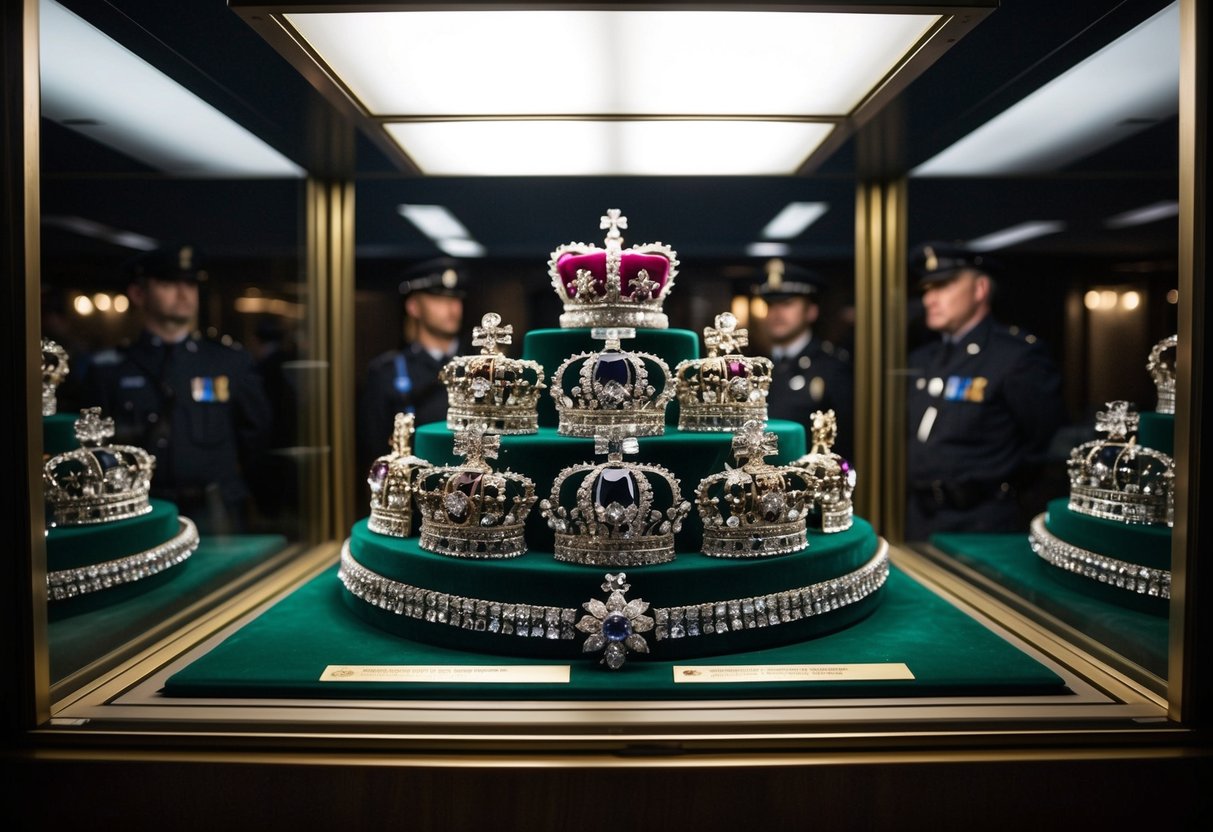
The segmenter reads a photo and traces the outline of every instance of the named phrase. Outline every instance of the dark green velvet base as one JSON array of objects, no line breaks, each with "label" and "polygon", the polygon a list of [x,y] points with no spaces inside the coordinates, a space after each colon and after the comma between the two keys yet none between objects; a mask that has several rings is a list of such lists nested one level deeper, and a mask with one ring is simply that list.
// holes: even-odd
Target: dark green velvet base
[{"label": "dark green velvet base", "polygon": [[1055,536],[1072,545],[1109,557],[1156,569],[1170,570],[1171,566],[1171,551],[1172,531],[1170,527],[1128,524],[1071,511],[1065,498],[1049,501],[1045,527]]},{"label": "dark green velvet base", "polygon": [[94,525],[49,528],[46,537],[48,570],[56,571],[87,566],[139,553],[160,545],[176,535],[179,531],[178,510],[173,502],[151,499],[152,512],[138,517]]},{"label": "dark green velvet base", "polygon": [[1174,455],[1174,415],[1150,411],[1140,413],[1137,440],[1138,444],[1170,455]]},{"label": "dark green velvet base", "polygon": [[55,455],[80,447],[75,435],[75,423],[79,417],[79,413],[59,413],[43,417],[43,452],[47,455]]},{"label": "dark green velvet base", "polygon": [[312,580],[166,681],[163,693],[167,696],[478,700],[606,700],[623,701],[793,698],[1046,695],[1068,692],[1056,674],[894,569],[880,605],[865,619],[832,635],[788,646],[698,661],[703,664],[906,663],[916,678],[907,680],[674,685],[671,663],[648,657],[631,657],[621,671],[609,672],[591,658],[571,661],[571,683],[563,685],[457,685],[433,683],[327,683],[318,681],[327,665],[525,665],[533,661],[442,648],[395,637],[350,615],[342,600],[342,588],[333,569]]},{"label": "dark green velvet base", "polygon": [[[1026,534],[972,534],[951,533],[934,535],[930,540],[933,545],[1061,620],[1092,637],[1153,673],[1165,676],[1167,671],[1168,624],[1165,609],[1167,603],[1158,599],[1138,596],[1142,601],[1151,602],[1151,611],[1130,607],[1128,599],[1116,604],[1092,594],[1098,590],[1109,591],[1107,586],[1066,572],[1045,562],[1030,549]],[[1160,607],[1164,608],[1162,614],[1154,614]],[[1122,590],[1116,590],[1123,595],[1132,595]]]}]

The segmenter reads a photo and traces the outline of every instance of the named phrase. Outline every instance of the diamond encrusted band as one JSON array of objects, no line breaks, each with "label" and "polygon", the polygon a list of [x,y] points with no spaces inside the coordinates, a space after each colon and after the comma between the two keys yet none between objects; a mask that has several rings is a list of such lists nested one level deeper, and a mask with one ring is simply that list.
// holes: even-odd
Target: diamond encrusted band
[{"label": "diamond encrusted band", "polygon": [[1029,543],[1034,552],[1044,560],[1054,566],[1072,573],[1133,593],[1166,599],[1170,599],[1171,571],[1151,568],[1097,554],[1065,542],[1048,531],[1045,522],[1045,513],[1033,518],[1030,528]]},{"label": "diamond encrusted band", "polygon": [[52,572],[47,575],[47,596],[49,601],[58,601],[72,598],[150,577],[186,560],[194,553],[200,541],[195,524],[188,518],[179,516],[179,531],[174,537],[159,546],[126,557],[82,567]]},{"label": "diamond encrusted band", "polygon": [[[570,641],[579,637],[575,627],[580,608],[554,607],[469,598],[421,588],[387,578],[359,564],[350,553],[348,538],[342,548],[339,578],[351,594],[369,604],[399,615],[448,626],[497,634]],[[657,641],[764,628],[823,614],[863,600],[884,585],[889,573],[888,545],[882,538],[874,557],[856,571],[833,579],[777,593],[652,610],[656,622],[655,637]]]}]

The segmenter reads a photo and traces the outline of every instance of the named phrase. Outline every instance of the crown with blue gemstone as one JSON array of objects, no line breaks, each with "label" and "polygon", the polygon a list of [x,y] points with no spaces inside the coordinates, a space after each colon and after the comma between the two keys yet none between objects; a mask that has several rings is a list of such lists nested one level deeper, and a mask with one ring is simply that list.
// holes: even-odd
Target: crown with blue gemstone
[{"label": "crown with blue gemstone", "polygon": [[[592,330],[592,337],[606,341],[603,351],[578,353],[565,360],[553,374],[551,392],[558,415],[558,431],[561,435],[592,437],[617,431],[626,436],[651,436],[664,434],[665,409],[675,392],[668,365],[655,354],[622,350],[621,339],[635,337],[635,330],[630,328],[602,328]],[[566,389],[565,375],[577,380]]]},{"label": "crown with blue gemstone", "polygon": [[97,524],[140,516],[153,510],[149,500],[150,485],[155,465],[155,458],[143,449],[132,446],[107,444],[114,434],[113,419],[101,417],[101,408],[85,408],[75,423],[75,434],[81,447],[53,457],[44,464],[43,477],[45,496],[50,508],[52,526],[75,526]]},{"label": "crown with blue gemstone", "polygon": [[740,348],[748,344],[747,329],[738,329],[735,315],[726,312],[715,317],[715,326],[704,328],[704,340],[709,354],[705,358],[683,361],[675,369],[676,388],[679,405],[679,429],[691,431],[736,431],[750,421],[766,422],[767,417],[767,397],[771,382],[773,363],[765,357],[748,357],[740,354]]},{"label": "crown with blue gemstone", "polygon": [[1096,415],[1096,430],[1107,434],[1107,438],[1084,443],[1073,449],[1068,461],[1070,488],[1069,508],[1076,512],[1131,524],[1172,525],[1174,465],[1171,457],[1159,451],[1138,445],[1135,437],[1140,417],[1131,403],[1115,400]]},{"label": "crown with blue gemstone", "polygon": [[[560,472],[553,484],[550,498],[540,501],[541,513],[555,533],[555,556],[557,560],[588,565],[615,566],[637,566],[669,562],[675,558],[674,537],[692,506],[682,498],[679,480],[668,470],[660,465],[624,462],[623,455],[639,452],[639,442],[617,430],[595,438],[595,454],[607,454],[607,461],[595,464],[588,462],[566,468]],[[563,500],[566,483],[575,488],[571,503]]]},{"label": "crown with blue gemstone", "polygon": [[67,351],[56,342],[44,337],[41,341],[42,366],[42,416],[48,416],[57,414],[57,403],[56,392],[58,387],[65,379],[69,372],[69,363]]},{"label": "crown with blue gemstone", "polygon": [[825,411],[815,411],[811,416],[811,445],[808,453],[794,461],[791,465],[801,470],[809,482],[809,523],[827,533],[841,532],[851,528],[853,521],[853,494],[857,479],[856,472],[849,462],[831,450],[837,435],[837,421],[833,409]]},{"label": "crown with blue gemstone", "polygon": [[668,328],[668,320],[661,307],[672,288],[677,273],[678,259],[672,248],[659,242],[635,245],[625,250],[620,230],[628,227],[626,218],[619,209],[611,209],[600,219],[600,228],[607,231],[604,248],[579,242],[560,246],[551,254],[549,272],[555,289],[566,310],[560,317],[561,328],[604,327]]},{"label": "crown with blue gemstone", "polygon": [[704,526],[702,550],[704,554],[717,557],[763,557],[800,551],[807,545],[805,517],[809,483],[803,471],[791,466],[774,466],[764,460],[778,452],[777,434],[764,431],[764,422],[751,419],[733,436],[732,449],[739,466],[705,477],[696,490],[696,505]]},{"label": "crown with blue gemstone", "polygon": [[465,464],[432,468],[420,474],[414,489],[416,507],[421,514],[420,546],[428,551],[456,557],[487,559],[511,558],[525,554],[524,523],[536,499],[533,481],[523,475],[509,471],[495,472],[486,460],[497,458],[501,438],[487,433],[477,424],[455,434],[453,450],[456,455],[465,457]]},{"label": "crown with blue gemstone", "polygon": [[375,460],[368,473],[367,481],[371,494],[368,527],[372,532],[398,537],[409,537],[412,531],[413,494],[418,477],[431,466],[427,461],[413,455],[411,446],[414,432],[414,418],[413,414],[399,413],[395,416],[393,433],[390,439],[391,452]]},{"label": "crown with blue gemstone", "polygon": [[487,432],[503,434],[521,434],[538,432],[538,398],[545,386],[543,366],[534,361],[510,358],[501,353],[500,346],[512,344],[513,326],[501,324],[501,317],[495,313],[487,313],[473,330],[473,345],[481,347],[481,354],[457,357],[442,368],[440,376],[448,391],[447,427],[456,432],[471,425],[484,425]]},{"label": "crown with blue gemstone", "polygon": [[1176,393],[1175,380],[1175,364],[1178,342],[1177,335],[1171,335],[1156,344],[1150,351],[1147,362],[1147,369],[1156,387],[1158,397],[1156,411],[1161,414],[1174,414]]}]

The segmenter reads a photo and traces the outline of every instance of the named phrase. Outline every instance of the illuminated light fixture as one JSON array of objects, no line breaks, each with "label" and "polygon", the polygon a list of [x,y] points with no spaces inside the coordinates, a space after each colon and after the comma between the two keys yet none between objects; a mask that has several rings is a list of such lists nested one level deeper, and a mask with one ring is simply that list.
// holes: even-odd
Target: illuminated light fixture
[{"label": "illuminated light fixture", "polygon": [[1098,151],[1178,112],[1180,30],[1178,3],[1173,3],[910,172],[912,176],[987,176],[1051,171]]},{"label": "illuminated light fixture", "polygon": [[205,177],[304,177],[304,171],[276,150],[90,24],[52,0],[41,0],[39,6],[41,93],[42,115],[94,140],[115,149],[158,170],[172,174]]},{"label": "illuminated light fixture", "polygon": [[88,296],[84,295],[78,295],[73,302],[73,307],[78,314],[82,316],[87,316],[92,314],[94,310],[94,305]]},{"label": "illuminated light fixture", "polygon": [[1118,214],[1105,220],[1104,225],[1112,230],[1145,224],[1177,216],[1179,212],[1179,205],[1177,201],[1169,200],[1154,203],[1143,207]]},{"label": "illuminated light fixture", "polygon": [[785,256],[789,253],[790,248],[787,244],[779,242],[755,242],[747,245],[746,250],[747,255],[754,257],[780,257]]},{"label": "illuminated light fixture", "polygon": [[397,209],[399,213],[410,221],[423,233],[431,239],[456,238],[471,238],[469,232],[449,210],[442,206],[434,205],[400,204]]},{"label": "illuminated light fixture", "polygon": [[1096,290],[1088,290],[1084,296],[1084,306],[1089,310],[1097,310],[1100,306],[1100,292]]},{"label": "illuminated light fixture", "polygon": [[58,228],[90,238],[114,244],[123,247],[141,251],[149,251],[154,249],[160,244],[156,239],[129,231],[119,229],[91,220],[77,216],[47,215],[41,218],[41,225]]},{"label": "illuminated light fixture", "polygon": [[792,202],[783,208],[765,227],[762,232],[762,236],[767,239],[792,239],[804,232],[808,227],[827,212],[829,208],[828,203],[820,202]]},{"label": "illuminated light fixture", "polygon": [[1178,290],[1172,289],[1167,291],[1166,299],[1168,303],[1173,305],[1178,303],[1179,295]]},{"label": "illuminated light fixture", "polygon": [[108,294],[102,293],[97,293],[92,298],[92,303],[95,309],[100,312],[106,312],[110,310],[112,305],[112,299]]},{"label": "illuminated light fixture", "polygon": [[1137,309],[1140,305],[1141,298],[1139,293],[1135,291],[1128,291],[1120,296],[1120,305],[1124,310],[1129,311]]},{"label": "illuminated light fixture", "polygon": [[1114,309],[1117,305],[1119,298],[1119,294],[1113,290],[1102,290],[1099,294],[1099,309]]},{"label": "illuminated light fixture", "polygon": [[125,313],[129,307],[129,300],[125,294],[119,294],[114,297],[113,304],[113,310],[117,313]]},{"label": "illuminated light fixture", "polygon": [[482,257],[486,254],[484,247],[475,240],[458,238],[451,238],[434,241],[438,247],[451,257],[471,258]]},{"label": "illuminated light fixture", "polygon": [[1029,221],[976,238],[967,242],[966,247],[972,251],[985,252],[1006,248],[1022,242],[1062,231],[1065,227],[1065,223],[1058,221]]}]

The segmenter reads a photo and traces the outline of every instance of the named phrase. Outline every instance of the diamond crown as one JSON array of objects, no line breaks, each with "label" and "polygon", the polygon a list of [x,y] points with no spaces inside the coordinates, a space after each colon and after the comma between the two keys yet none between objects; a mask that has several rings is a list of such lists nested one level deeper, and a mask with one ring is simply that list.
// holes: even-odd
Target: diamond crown
[{"label": "diamond crown", "polygon": [[[633,566],[667,562],[674,559],[674,538],[690,509],[690,503],[682,498],[679,480],[669,471],[660,465],[624,462],[623,455],[639,452],[639,442],[618,429],[595,437],[595,453],[608,456],[605,462],[588,462],[564,468],[553,482],[550,498],[540,502],[541,513],[555,533],[555,555],[558,560],[592,565]],[[566,483],[575,486],[572,503],[561,502]]]},{"label": "diamond crown", "polygon": [[525,553],[524,523],[536,500],[534,483],[524,475],[509,471],[495,472],[486,460],[497,458],[501,440],[499,436],[486,433],[482,425],[474,425],[457,432],[454,437],[453,453],[466,458],[462,465],[431,468],[420,474],[414,489],[416,507],[421,514],[420,546],[429,551],[458,557],[479,558],[514,558]]},{"label": "diamond crown", "polygon": [[368,528],[377,533],[406,538],[412,533],[412,509],[414,488],[419,474],[430,467],[428,462],[413,455],[411,450],[415,416],[399,412],[395,418],[393,431],[390,441],[391,451],[375,460],[368,473],[367,482],[371,492]]},{"label": "diamond crown", "polygon": [[676,387],[679,404],[679,429],[694,431],[736,431],[752,420],[765,422],[767,417],[767,397],[771,382],[772,362],[765,357],[747,357],[740,354],[740,349],[748,344],[748,330],[737,327],[737,318],[728,312],[715,316],[715,326],[704,328],[704,338],[708,353],[706,358],[682,361],[675,369]]},{"label": "diamond crown", "polygon": [[600,228],[607,231],[603,248],[578,242],[560,246],[550,255],[549,270],[553,285],[565,308],[559,320],[562,328],[617,326],[667,328],[668,320],[661,306],[673,287],[679,261],[673,249],[659,242],[635,245],[625,250],[620,230],[628,227],[627,219],[619,209],[610,209],[600,219]]},{"label": "diamond crown", "polygon": [[42,365],[42,416],[48,416],[57,414],[57,405],[56,392],[58,387],[65,379],[69,372],[69,363],[67,351],[56,342],[44,337],[41,341]]},{"label": "diamond crown", "polygon": [[1139,417],[1133,405],[1124,401],[1114,401],[1096,415],[1096,430],[1107,434],[1106,438],[1083,443],[1072,450],[1067,465],[1070,482],[1069,508],[1076,512],[1132,524],[1172,525],[1174,465],[1170,455],[1137,444],[1135,435]]},{"label": "diamond crown", "polygon": [[1177,335],[1171,335],[1156,344],[1150,351],[1146,365],[1156,387],[1158,397],[1156,411],[1162,414],[1175,414],[1175,364],[1178,342]]},{"label": "diamond crown", "polygon": [[480,325],[473,329],[473,345],[482,348],[479,355],[459,356],[443,367],[440,376],[447,389],[449,404],[447,418],[447,428],[457,431],[479,423],[492,433],[517,434],[537,432],[538,399],[545,386],[543,366],[534,361],[510,358],[501,353],[500,346],[512,344],[513,325],[502,325],[500,315],[491,312],[484,315]]},{"label": "diamond crown", "polygon": [[101,417],[101,408],[85,408],[75,423],[75,433],[81,447],[52,457],[44,464],[43,477],[46,498],[51,508],[52,526],[88,525],[135,517],[150,512],[149,491],[155,464],[154,457],[143,449],[132,446],[106,444],[114,434],[113,419]]},{"label": "diamond crown", "polygon": [[837,421],[833,409],[825,411],[815,411],[811,416],[811,444],[809,452],[792,463],[804,473],[810,482],[810,519],[814,527],[820,524],[821,531],[828,533],[841,532],[853,525],[853,494],[857,479],[856,471],[843,457],[831,450],[837,436]]}]

